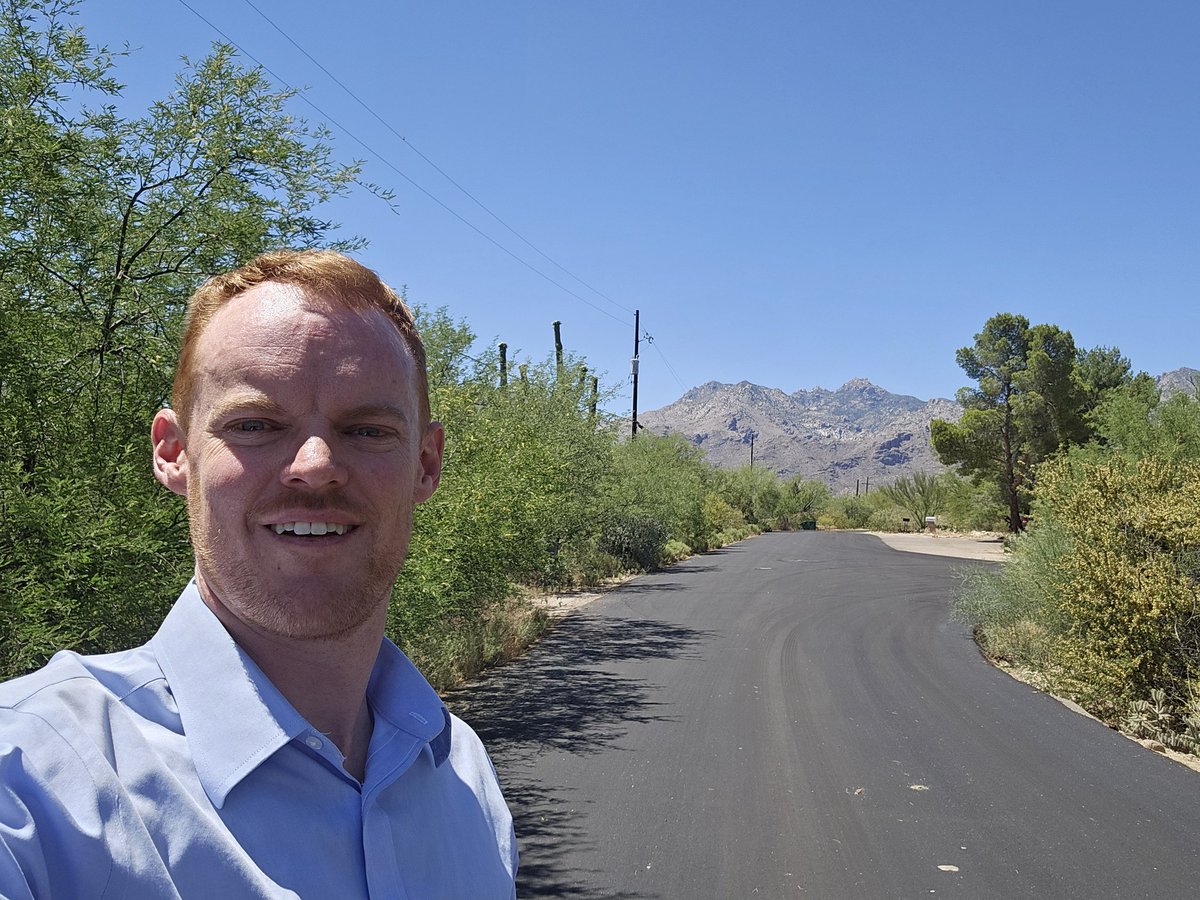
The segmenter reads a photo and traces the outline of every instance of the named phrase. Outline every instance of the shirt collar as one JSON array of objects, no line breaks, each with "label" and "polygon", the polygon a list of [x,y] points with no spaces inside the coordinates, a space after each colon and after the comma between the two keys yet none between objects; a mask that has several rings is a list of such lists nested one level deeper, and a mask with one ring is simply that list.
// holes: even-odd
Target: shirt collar
[{"label": "shirt collar", "polygon": [[368,686],[368,698],[379,730],[379,719],[384,719],[398,730],[430,746],[435,765],[440,766],[449,755],[451,730],[449,713],[438,695],[403,652],[389,640],[384,637]]},{"label": "shirt collar", "polygon": [[[198,777],[209,799],[218,810],[236,785],[284,745],[313,729],[233,639],[201,598],[193,580],[186,587],[150,643],[174,697]],[[368,695],[374,714],[419,741],[429,744],[438,766],[448,757],[450,746],[450,717],[437,695],[404,654],[385,637],[369,681]]]}]

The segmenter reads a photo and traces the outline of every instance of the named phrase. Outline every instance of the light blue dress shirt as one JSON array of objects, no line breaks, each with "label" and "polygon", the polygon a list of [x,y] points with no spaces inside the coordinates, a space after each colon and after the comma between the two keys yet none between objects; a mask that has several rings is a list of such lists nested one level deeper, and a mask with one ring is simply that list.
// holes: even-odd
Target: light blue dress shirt
[{"label": "light blue dress shirt", "polygon": [[7,898],[337,898],[505,900],[515,897],[517,850],[510,816],[488,756],[474,732],[446,710],[434,691],[395,645],[385,639],[370,680],[367,696],[375,719],[363,784],[344,772],[341,752],[299,714],[230,637],[190,584],[149,644],[127,652],[89,657],[63,651],[37,673],[0,685],[0,896]]}]

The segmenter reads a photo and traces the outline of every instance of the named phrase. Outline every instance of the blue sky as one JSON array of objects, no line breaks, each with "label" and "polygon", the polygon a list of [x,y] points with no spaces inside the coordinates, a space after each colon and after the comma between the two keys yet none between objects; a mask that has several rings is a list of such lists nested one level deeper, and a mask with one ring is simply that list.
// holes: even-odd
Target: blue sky
[{"label": "blue sky", "polygon": [[[747,380],[789,391],[865,377],[889,390],[925,398],[950,395],[966,382],[953,357],[996,312],[1011,311],[1070,329],[1079,346],[1115,345],[1151,375],[1200,362],[1200,3],[941,0],[937,2],[630,0],[458,0],[452,3],[319,3],[289,0],[187,0],[286,85],[302,86],[319,112],[297,100],[294,112],[314,122],[329,118],[341,156],[365,159],[365,178],[396,189],[401,216],[362,190],[336,205],[334,218],[372,242],[360,257],[423,306],[445,306],[487,342],[503,340],[522,357],[543,358],[552,351],[551,320],[562,320],[564,341],[619,389],[610,409],[628,413],[634,308],[655,344],[642,344],[639,407],[665,406],[697,383]],[[166,93],[183,55],[199,58],[220,35],[178,0],[87,0],[79,20],[94,41],[137,48],[117,69],[133,104]],[[414,146],[538,249],[523,243],[412,151]],[[558,286],[480,236],[395,172],[396,168]],[[275,23],[370,107],[363,109],[267,21]],[[371,110],[409,141],[407,146],[375,119]]]}]

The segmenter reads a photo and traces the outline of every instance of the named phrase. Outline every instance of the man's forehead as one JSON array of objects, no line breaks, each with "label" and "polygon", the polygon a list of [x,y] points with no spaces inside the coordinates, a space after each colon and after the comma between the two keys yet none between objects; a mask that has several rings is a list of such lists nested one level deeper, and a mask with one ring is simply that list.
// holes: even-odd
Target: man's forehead
[{"label": "man's forehead", "polygon": [[323,295],[302,286],[278,282],[264,282],[232,298],[213,315],[200,337],[197,349],[202,357],[239,343],[269,349],[274,346],[291,347],[305,340],[346,338],[346,344],[363,343],[387,345],[399,352],[406,362],[411,361],[411,351],[392,319],[379,307],[353,308],[341,298]]}]

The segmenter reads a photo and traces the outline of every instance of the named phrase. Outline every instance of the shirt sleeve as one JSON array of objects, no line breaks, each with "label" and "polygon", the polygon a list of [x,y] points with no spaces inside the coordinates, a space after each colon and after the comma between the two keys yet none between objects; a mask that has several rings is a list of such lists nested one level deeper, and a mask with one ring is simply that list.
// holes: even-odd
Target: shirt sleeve
[{"label": "shirt sleeve", "polygon": [[109,823],[103,813],[105,806],[83,764],[70,746],[52,727],[38,716],[11,709],[0,709],[0,898],[104,897],[113,873],[113,861],[106,842]]},{"label": "shirt sleeve", "polygon": [[0,897],[24,900],[40,896],[49,896],[49,881],[45,858],[42,851],[34,814],[27,801],[28,787],[33,780],[26,768],[24,755],[19,748],[5,742],[0,742]]}]

